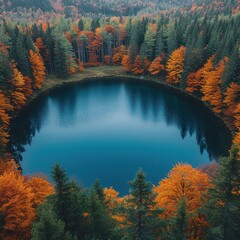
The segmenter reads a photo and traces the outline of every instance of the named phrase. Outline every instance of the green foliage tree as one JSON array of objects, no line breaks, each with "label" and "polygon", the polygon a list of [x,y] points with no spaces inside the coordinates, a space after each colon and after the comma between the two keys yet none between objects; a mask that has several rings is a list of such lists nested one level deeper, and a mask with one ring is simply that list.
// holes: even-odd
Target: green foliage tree
[{"label": "green foliage tree", "polygon": [[129,182],[130,188],[130,196],[126,203],[126,214],[127,222],[126,233],[127,239],[140,239],[138,240],[156,239],[159,235],[160,230],[161,232],[162,221],[158,215],[163,211],[156,207],[155,196],[152,191],[150,183],[146,182],[144,173],[142,171],[138,171],[136,175],[135,179]]},{"label": "green foliage tree", "polygon": [[240,239],[240,231],[239,233],[240,225],[240,203],[239,199],[240,187],[240,170],[239,151],[239,147],[232,147],[229,158],[222,158],[220,162],[220,166],[213,180],[213,186],[210,190],[209,195],[209,201],[206,207],[206,212],[210,226],[208,230],[208,239],[235,240]]}]

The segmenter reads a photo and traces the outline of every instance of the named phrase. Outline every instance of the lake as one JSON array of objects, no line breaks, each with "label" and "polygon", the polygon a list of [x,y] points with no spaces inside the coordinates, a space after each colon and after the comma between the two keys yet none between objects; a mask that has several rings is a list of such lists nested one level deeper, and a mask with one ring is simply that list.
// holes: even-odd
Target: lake
[{"label": "lake", "polygon": [[17,158],[24,159],[20,162],[24,174],[46,174],[51,180],[51,170],[55,163],[59,163],[67,172],[69,176],[85,187],[91,186],[98,177],[102,186],[108,187],[112,186],[123,195],[128,193],[128,181],[133,179],[138,169],[142,169],[146,174],[148,180],[155,184],[165,177],[174,165],[178,163],[188,163],[195,167],[203,166],[212,161],[216,161],[222,156],[226,155],[231,145],[231,137],[230,133],[223,123],[198,101],[173,90],[156,84],[141,80],[113,79],[109,78],[85,81],[54,89],[49,93],[41,96],[27,107],[16,119],[12,128],[11,148]]}]

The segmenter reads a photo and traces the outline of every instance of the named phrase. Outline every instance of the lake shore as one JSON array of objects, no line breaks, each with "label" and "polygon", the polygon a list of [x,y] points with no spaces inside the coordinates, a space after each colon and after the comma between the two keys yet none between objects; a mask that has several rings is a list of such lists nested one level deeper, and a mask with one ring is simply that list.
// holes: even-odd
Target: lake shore
[{"label": "lake shore", "polygon": [[[224,118],[220,115],[213,112],[209,106],[194,95],[190,93],[185,92],[179,89],[179,87],[166,83],[164,77],[157,77],[149,75],[144,76],[142,79],[140,75],[135,75],[127,73],[124,70],[121,66],[101,66],[97,67],[85,68],[83,72],[73,75],[66,79],[62,79],[52,75],[48,76],[43,84],[42,88],[34,93],[23,108],[23,109],[29,106],[36,99],[41,95],[46,94],[50,91],[56,88],[61,87],[65,85],[72,84],[82,81],[86,81],[91,79],[114,78],[112,77],[118,78],[133,79],[143,81],[150,81],[157,84],[171,89],[176,91],[176,93],[185,95],[190,97],[198,101],[197,102],[209,109],[213,114],[222,120],[233,136],[234,136],[234,129],[231,123]],[[22,110],[22,108],[18,113],[17,111],[14,117],[13,115],[13,120]]]}]

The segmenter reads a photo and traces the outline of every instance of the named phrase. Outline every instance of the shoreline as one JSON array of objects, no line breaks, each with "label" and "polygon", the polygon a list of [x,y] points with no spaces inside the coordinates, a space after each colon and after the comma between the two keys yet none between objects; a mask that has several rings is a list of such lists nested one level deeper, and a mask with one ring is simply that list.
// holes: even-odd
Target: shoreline
[{"label": "shoreline", "polygon": [[214,113],[210,107],[204,102],[193,94],[183,91],[176,86],[169,84],[164,81],[164,77],[158,77],[147,75],[143,78],[139,75],[135,75],[124,72],[121,66],[102,66],[98,67],[93,67],[85,69],[84,72],[74,75],[69,78],[63,79],[51,75],[47,77],[41,89],[35,92],[28,100],[25,106],[16,112],[11,118],[10,128],[16,118],[26,109],[30,107],[32,103],[40,97],[44,95],[57,88],[63,87],[70,84],[76,84],[80,82],[101,79],[116,78],[120,80],[122,79],[129,80],[131,79],[146,82],[150,82],[158,85],[162,87],[165,87],[174,91],[178,94],[191,98],[208,110],[220,120],[221,120],[231,134],[232,137],[234,137],[234,131],[232,125],[228,121],[218,114]]}]

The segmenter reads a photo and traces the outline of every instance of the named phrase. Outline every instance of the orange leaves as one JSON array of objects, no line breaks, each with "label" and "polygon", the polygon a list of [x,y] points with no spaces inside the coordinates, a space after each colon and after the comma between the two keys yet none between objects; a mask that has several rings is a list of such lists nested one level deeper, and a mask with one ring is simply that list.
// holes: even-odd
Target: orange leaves
[{"label": "orange leaves", "polygon": [[180,82],[182,75],[184,69],[183,68],[185,57],[185,47],[181,46],[181,47],[175,50],[170,56],[166,66],[167,73],[167,82],[172,84],[176,84],[180,83]]},{"label": "orange leaves", "polygon": [[[168,177],[159,182],[159,185],[154,187],[154,191],[157,195],[156,199],[158,207],[166,209],[163,215],[166,218],[168,218],[176,213],[177,207],[181,201],[185,196],[187,208],[188,213],[196,213],[196,210],[201,207],[203,203],[202,200],[207,196],[205,196],[210,186],[210,179],[208,175],[199,170],[195,169],[188,164],[177,164],[169,173]],[[191,220],[190,220],[192,231],[199,231],[203,225],[207,224],[202,217],[202,216],[194,214]]]},{"label": "orange leaves", "polygon": [[191,93],[194,92],[199,91],[200,88],[202,83],[201,74],[202,73],[201,69],[196,72],[193,72],[188,75],[186,80],[187,88],[186,86],[186,91]]},{"label": "orange leaves", "polygon": [[17,169],[17,165],[15,164],[13,160],[4,161],[0,158],[0,211],[3,215],[3,223],[4,223],[3,227],[0,231],[0,238],[8,240],[20,239],[24,240],[26,239],[30,239],[31,231],[31,225],[34,219],[35,215],[35,208],[39,204],[43,202],[46,196],[53,193],[53,188],[50,183],[45,180],[40,178],[34,177],[29,180],[25,177],[23,177]]},{"label": "orange leaves", "polygon": [[190,212],[201,206],[201,199],[204,193],[206,193],[207,189],[210,185],[209,180],[210,180],[208,175],[204,173],[199,170],[195,169],[188,164],[177,164],[170,172],[167,178],[163,179],[159,184],[159,185],[154,187],[154,191],[158,194],[156,200],[159,207],[166,209],[165,216],[169,216],[173,215],[176,210],[178,204],[185,196],[187,203],[187,208]]},{"label": "orange leaves", "polygon": [[33,207],[35,207],[43,202],[46,196],[47,196],[54,193],[54,189],[52,185],[47,181],[45,179],[36,177],[32,177],[26,184],[30,188],[33,195],[32,199],[33,205]]},{"label": "orange leaves", "polygon": [[[120,65],[122,62],[124,55],[124,53],[125,55],[127,51],[125,46],[123,45],[122,44],[118,50],[118,48],[114,49],[115,50],[112,61],[114,65]],[[118,51],[119,50],[119,53]]]},{"label": "orange leaves", "polygon": [[164,66],[163,62],[164,58],[160,56],[158,56],[158,58],[157,56],[151,64],[149,68],[149,72],[153,75],[156,75],[162,72],[163,70],[164,72]]},{"label": "orange leaves", "polygon": [[218,68],[214,68],[213,63],[213,58],[212,56],[204,66],[202,70],[203,76],[203,84],[201,90],[201,91],[203,95],[202,100],[209,103],[213,108],[213,111],[217,113],[221,113],[222,112],[223,102],[223,96],[222,91],[220,86],[222,82],[222,74],[224,70],[226,62],[227,64],[228,59],[226,58],[219,63],[217,67]]},{"label": "orange leaves", "polygon": [[6,172],[2,175],[0,175],[0,210],[4,215],[4,222],[3,229],[0,233],[1,239],[28,239],[29,237],[30,227],[32,222],[35,215],[34,210],[32,206],[32,202],[33,194],[31,193],[31,189],[26,186],[24,182],[24,178],[20,175],[18,175],[13,172],[8,173]]},{"label": "orange leaves", "polygon": [[137,55],[132,66],[132,71],[133,73],[138,75],[139,74],[143,74],[147,72],[150,65],[150,63],[146,57],[142,58],[141,59],[140,55]]},{"label": "orange leaves", "polygon": [[238,103],[235,110],[234,111],[234,116],[235,120],[234,123],[237,129],[240,131],[240,103]]},{"label": "orange leaves", "polygon": [[17,170],[18,166],[13,159],[7,159],[5,160],[0,158],[0,175],[3,175],[4,172],[8,173],[12,172],[19,173],[18,168]]},{"label": "orange leaves", "polygon": [[84,66],[83,61],[82,63],[79,59],[78,62],[78,68],[79,72],[83,72],[84,70]]},{"label": "orange leaves", "polygon": [[229,87],[228,87],[226,92],[224,93],[225,97],[223,102],[226,106],[227,107],[226,112],[225,110],[226,115],[233,116],[233,113],[236,108],[237,104],[240,99],[240,84],[236,84],[238,83],[231,82]]},{"label": "orange leaves", "polygon": [[35,89],[40,89],[44,81],[46,75],[46,71],[43,60],[42,60],[41,56],[31,50],[30,49],[29,56],[30,54],[30,59],[34,81],[33,88]]},{"label": "orange leaves", "polygon": [[25,83],[23,89],[24,94],[26,98],[30,97],[31,96],[33,92],[32,85],[32,81],[28,76],[24,76],[24,81]]},{"label": "orange leaves", "polygon": [[12,86],[13,88],[11,93],[12,101],[14,105],[17,109],[21,108],[25,104],[26,100],[26,97],[24,95],[23,90],[25,83],[23,76],[19,70],[15,67],[13,69],[13,73]]},{"label": "orange leaves", "polygon": [[112,64],[111,63],[111,59],[109,55],[105,55],[104,58],[104,63],[108,65]]},{"label": "orange leaves", "polygon": [[233,141],[235,145],[236,144],[240,144],[240,103],[238,103],[235,110],[234,111],[234,116],[235,120],[234,123],[238,131],[236,134],[236,135]]},{"label": "orange leaves", "polygon": [[132,65],[131,60],[129,55],[124,55],[122,61],[122,65],[125,71],[127,72],[131,72]]}]

